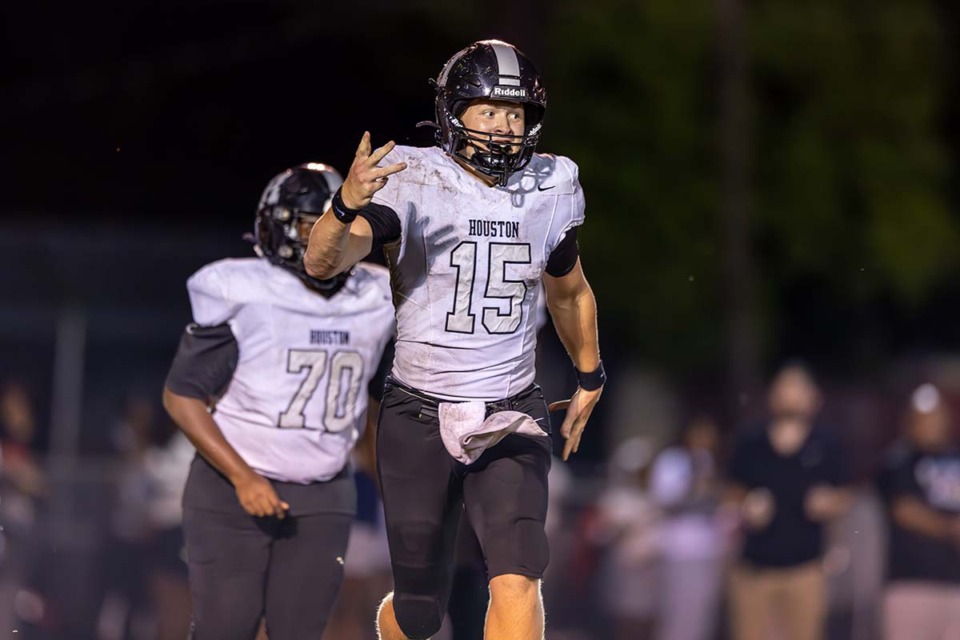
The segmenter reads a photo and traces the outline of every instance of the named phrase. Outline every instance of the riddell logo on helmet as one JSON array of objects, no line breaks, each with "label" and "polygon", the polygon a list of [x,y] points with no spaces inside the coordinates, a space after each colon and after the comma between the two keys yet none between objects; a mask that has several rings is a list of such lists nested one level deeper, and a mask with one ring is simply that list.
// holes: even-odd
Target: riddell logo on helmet
[{"label": "riddell logo on helmet", "polygon": [[524,99],[527,97],[527,93],[526,89],[522,87],[502,86],[495,86],[491,92],[491,97],[518,98]]}]

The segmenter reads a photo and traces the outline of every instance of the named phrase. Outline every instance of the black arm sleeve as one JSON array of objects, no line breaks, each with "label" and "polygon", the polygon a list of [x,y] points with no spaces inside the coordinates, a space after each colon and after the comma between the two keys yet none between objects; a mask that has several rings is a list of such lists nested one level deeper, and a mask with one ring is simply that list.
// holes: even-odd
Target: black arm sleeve
[{"label": "black arm sleeve", "polygon": [[195,324],[191,324],[186,327],[166,380],[166,387],[176,394],[206,401],[223,393],[232,378],[238,362],[239,352],[236,340],[228,324],[206,327]]},{"label": "black arm sleeve", "polygon": [[401,226],[398,214],[386,205],[371,203],[359,211],[358,215],[367,220],[373,231],[373,240],[371,253],[375,253],[385,245],[400,239],[401,233]]},{"label": "black arm sleeve", "polygon": [[546,272],[553,277],[561,277],[568,274],[575,267],[579,254],[579,250],[577,240],[577,227],[569,228],[560,242],[550,254],[546,267]]},{"label": "black arm sleeve", "polygon": [[378,401],[382,400],[384,386],[386,378],[389,374],[392,368],[392,363],[394,355],[394,341],[390,340],[385,348],[377,370],[373,377],[368,384],[368,391],[369,395]]}]

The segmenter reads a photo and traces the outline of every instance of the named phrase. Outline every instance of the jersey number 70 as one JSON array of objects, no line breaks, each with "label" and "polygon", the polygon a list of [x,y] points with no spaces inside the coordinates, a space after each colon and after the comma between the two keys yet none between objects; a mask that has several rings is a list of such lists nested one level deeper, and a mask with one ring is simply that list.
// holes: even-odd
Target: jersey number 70
[{"label": "jersey number 70", "polygon": [[[354,424],[356,406],[363,376],[364,360],[360,353],[353,351],[336,351],[331,359],[325,397],[323,427],[330,432],[340,432]],[[292,349],[288,350],[287,373],[299,373],[306,369],[307,373],[286,410],[280,413],[278,427],[283,428],[318,428],[314,426],[307,426],[304,409],[315,393],[325,372],[328,355],[327,350],[313,350]]]}]

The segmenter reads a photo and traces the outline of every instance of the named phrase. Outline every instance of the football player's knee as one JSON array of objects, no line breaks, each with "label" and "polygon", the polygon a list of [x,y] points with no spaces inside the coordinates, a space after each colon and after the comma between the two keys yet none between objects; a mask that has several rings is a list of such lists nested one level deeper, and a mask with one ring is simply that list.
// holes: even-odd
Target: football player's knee
[{"label": "football player's knee", "polygon": [[394,557],[393,567],[395,587],[393,605],[397,623],[403,633],[412,640],[419,640],[429,638],[438,632],[442,623],[445,607],[444,600],[440,594],[444,593],[448,578],[445,568],[449,560],[437,552],[442,546],[442,529],[434,523],[425,521],[417,521],[400,524],[392,532],[403,550]]},{"label": "football player's knee", "polygon": [[426,640],[438,632],[442,624],[443,614],[443,608],[439,598],[435,596],[412,595],[395,592],[393,600],[394,613],[400,630],[411,640]]},{"label": "football player's knee", "polygon": [[443,586],[437,568],[425,569],[394,565],[395,589],[393,599],[393,607],[397,623],[403,633],[412,640],[419,640],[429,638],[439,631],[442,621],[445,607],[440,595]]},{"label": "football player's knee", "polygon": [[539,597],[540,587],[539,579],[523,575],[511,574],[504,574],[492,578],[490,582],[491,600],[505,602],[524,602]]}]

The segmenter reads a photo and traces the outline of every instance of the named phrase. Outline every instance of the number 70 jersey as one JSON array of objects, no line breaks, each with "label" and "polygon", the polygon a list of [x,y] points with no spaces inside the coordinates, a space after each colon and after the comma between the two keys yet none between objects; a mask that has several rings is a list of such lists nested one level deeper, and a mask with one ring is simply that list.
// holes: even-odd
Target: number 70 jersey
[{"label": "number 70 jersey", "polygon": [[394,211],[400,220],[400,242],[386,245],[399,330],[392,374],[407,385],[446,400],[496,400],[521,392],[534,381],[538,302],[542,293],[541,281],[549,257],[569,229],[584,222],[584,200],[576,165],[566,157],[536,154],[525,169],[511,177],[507,187],[491,187],[477,179],[439,148],[396,147],[381,163],[407,162],[407,169],[393,176],[373,201]]},{"label": "number 70 jersey", "polygon": [[228,387],[218,401],[213,417],[226,439],[258,473],[277,480],[304,484],[331,479],[343,468],[364,424],[369,384],[377,370],[385,347],[394,334],[394,320],[386,268],[360,263],[340,290],[328,299],[307,288],[295,275],[260,258],[220,260],[201,269],[187,281],[195,323],[207,326],[228,324],[237,343],[239,359]]}]

